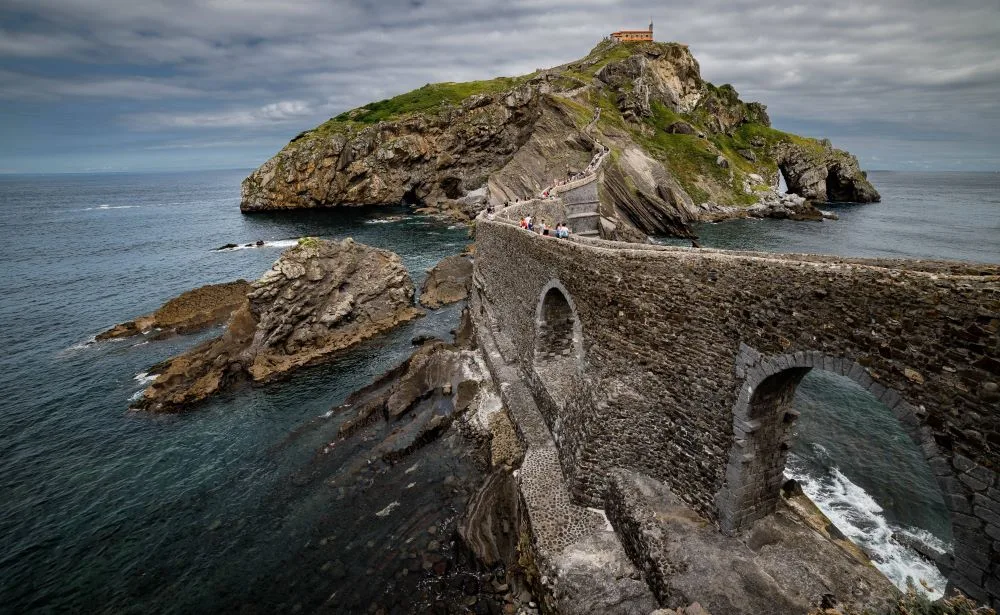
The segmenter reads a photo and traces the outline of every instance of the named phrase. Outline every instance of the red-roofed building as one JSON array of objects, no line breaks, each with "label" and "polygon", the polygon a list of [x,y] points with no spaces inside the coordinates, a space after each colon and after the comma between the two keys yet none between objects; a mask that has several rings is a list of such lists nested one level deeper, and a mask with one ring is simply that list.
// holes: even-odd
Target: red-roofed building
[{"label": "red-roofed building", "polygon": [[651,18],[648,30],[626,30],[614,32],[610,35],[613,40],[617,42],[648,41],[653,41],[653,22]]}]

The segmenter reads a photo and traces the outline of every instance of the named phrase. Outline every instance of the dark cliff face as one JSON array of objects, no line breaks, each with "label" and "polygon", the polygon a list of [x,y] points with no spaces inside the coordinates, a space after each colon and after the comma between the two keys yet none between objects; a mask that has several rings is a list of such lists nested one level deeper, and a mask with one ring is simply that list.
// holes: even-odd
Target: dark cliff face
[{"label": "dark cliff face", "polygon": [[813,139],[802,138],[772,128],[764,104],[744,102],[730,85],[716,86],[702,80],[699,65],[686,46],[672,43],[602,43],[584,59],[528,76],[480,82],[437,84],[347,112],[296,138],[242,182],[242,211],[370,205],[400,202],[430,206],[468,215],[488,204],[537,197],[545,188],[584,170],[597,150],[608,147],[611,161],[600,169],[601,216],[643,234],[691,235],[688,223],[701,219],[742,216],[749,206],[774,199],[781,170],[791,191],[811,200],[872,202],[880,199],[853,156]]}]

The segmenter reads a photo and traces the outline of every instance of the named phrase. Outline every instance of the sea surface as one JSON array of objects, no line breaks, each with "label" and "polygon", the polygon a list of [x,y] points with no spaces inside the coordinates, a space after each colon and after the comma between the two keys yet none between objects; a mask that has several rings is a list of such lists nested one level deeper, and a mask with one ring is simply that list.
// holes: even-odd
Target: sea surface
[{"label": "sea surface", "polygon": [[[445,437],[394,468],[374,468],[365,462],[366,440],[325,454],[343,417],[329,410],[408,356],[414,334],[446,336],[458,321],[458,306],[442,309],[355,349],[329,365],[306,369],[281,382],[235,390],[182,415],[154,416],[127,412],[129,400],[146,386],[148,368],[219,331],[148,342],[140,338],[94,344],[93,335],[117,323],[151,311],[171,297],[202,284],[258,278],[298,236],[346,237],[399,252],[419,285],[427,268],[468,244],[467,229],[395,208],[240,215],[239,183],[249,170],[183,173],[32,176],[0,176],[0,344],[0,587],[0,612],[251,612],[298,611],[365,612],[387,598],[419,605],[431,591],[422,579],[429,564],[422,551],[450,549],[447,533],[479,475],[465,444]],[[901,531],[946,545],[951,538],[942,503],[916,450],[884,409],[838,377],[814,372],[802,384],[795,402],[802,412],[790,471],[843,531],[885,561],[879,565],[898,584],[913,575],[942,586],[932,567],[890,538]],[[880,205],[828,207],[841,215],[837,222],[742,221],[701,227],[701,241],[705,246],[866,256],[929,257],[1000,263],[1000,174],[875,173],[870,176],[884,198]],[[257,242],[264,247],[217,251],[221,245]]]}]

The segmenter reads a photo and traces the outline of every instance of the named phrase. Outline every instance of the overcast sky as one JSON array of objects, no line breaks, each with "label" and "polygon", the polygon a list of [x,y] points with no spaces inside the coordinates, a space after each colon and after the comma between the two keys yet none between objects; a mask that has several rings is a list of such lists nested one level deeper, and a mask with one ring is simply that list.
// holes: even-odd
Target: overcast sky
[{"label": "overcast sky", "polygon": [[857,155],[868,169],[999,170],[1000,162],[1000,0],[893,0],[854,2],[820,0],[792,3],[734,0],[685,1],[543,0],[158,0],[2,0],[0,10],[0,172],[67,172],[255,167],[296,134],[344,110],[437,81],[458,81],[521,74],[580,58],[610,30],[643,28],[653,16],[657,40],[687,42],[701,65],[703,77],[715,83],[732,83],[745,99],[765,102],[776,127],[815,137],[826,137]]}]

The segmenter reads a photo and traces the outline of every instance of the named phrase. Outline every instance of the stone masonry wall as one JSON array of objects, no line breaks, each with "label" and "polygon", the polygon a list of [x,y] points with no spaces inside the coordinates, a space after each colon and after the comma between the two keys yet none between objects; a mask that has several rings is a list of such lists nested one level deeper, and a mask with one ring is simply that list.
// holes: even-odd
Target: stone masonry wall
[{"label": "stone masonry wall", "polygon": [[[733,531],[754,504],[747,492],[764,488],[762,479],[740,469],[754,467],[756,453],[774,456],[766,472],[771,474],[781,451],[746,451],[745,418],[766,407],[764,395],[753,402],[754,389],[771,375],[819,367],[852,377],[893,410],[929,460],[950,508],[955,536],[955,566],[948,578],[973,598],[1000,600],[1000,484],[997,480],[1000,454],[1000,267],[928,261],[846,259],[801,255],[779,255],[646,246],[585,239],[565,240],[539,236],[505,223],[480,219],[477,225],[476,282],[492,321],[516,357],[553,433],[574,497],[581,503],[600,506],[609,471],[616,466],[645,473],[663,482],[708,519],[721,519]],[[555,280],[569,294],[583,338],[579,369],[565,400],[555,400],[535,367],[536,315],[542,293]],[[780,407],[785,390],[770,405]]]}]

